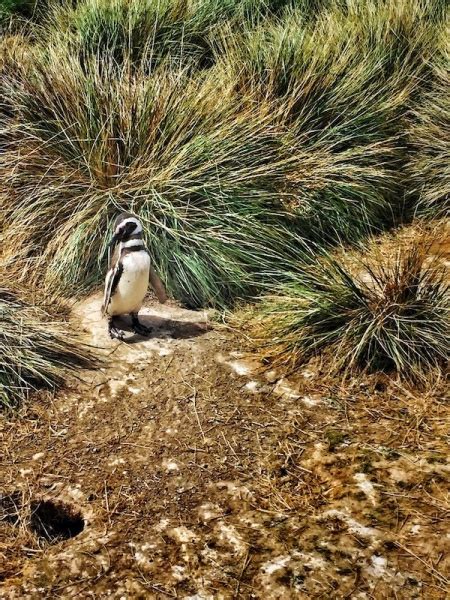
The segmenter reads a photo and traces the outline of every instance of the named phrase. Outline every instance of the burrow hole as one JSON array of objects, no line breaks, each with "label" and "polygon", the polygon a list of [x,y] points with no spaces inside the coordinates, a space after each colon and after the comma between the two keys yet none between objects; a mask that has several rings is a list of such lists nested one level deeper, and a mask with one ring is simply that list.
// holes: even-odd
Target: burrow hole
[{"label": "burrow hole", "polygon": [[82,532],[85,526],[85,522],[81,513],[69,505],[60,501],[44,500],[31,502],[30,529],[40,538],[45,540],[50,543],[56,543],[63,540],[73,538]]}]

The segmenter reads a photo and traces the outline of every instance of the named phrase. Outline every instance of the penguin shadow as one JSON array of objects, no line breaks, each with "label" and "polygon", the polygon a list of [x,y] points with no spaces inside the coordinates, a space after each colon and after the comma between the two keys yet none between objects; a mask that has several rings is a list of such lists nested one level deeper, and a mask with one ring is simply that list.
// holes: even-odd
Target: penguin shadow
[{"label": "penguin shadow", "polygon": [[134,333],[131,324],[131,320],[128,316],[117,319],[117,323],[124,332],[131,334],[124,341],[129,344],[139,343],[149,339],[188,339],[198,337],[205,334],[212,329],[211,325],[205,323],[173,320],[151,315],[139,315],[139,319],[140,323],[151,330],[149,335],[143,336]]}]

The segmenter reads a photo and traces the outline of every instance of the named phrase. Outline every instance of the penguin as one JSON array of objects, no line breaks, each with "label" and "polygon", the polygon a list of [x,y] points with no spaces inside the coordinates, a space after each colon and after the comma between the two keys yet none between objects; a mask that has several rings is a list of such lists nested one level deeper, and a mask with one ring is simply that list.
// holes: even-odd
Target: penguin
[{"label": "penguin", "polygon": [[116,219],[114,225],[114,234],[108,245],[109,263],[109,269],[106,276],[104,298],[102,308],[102,314],[108,318],[108,334],[113,339],[124,340],[124,332],[117,328],[114,317],[127,314],[131,315],[133,331],[138,335],[147,336],[151,335],[151,329],[145,326],[139,321],[138,313],[143,303],[150,281],[160,302],[164,303],[168,298],[163,285],[152,266],[149,254],[142,239],[143,229],[139,219],[131,213],[120,213]]}]

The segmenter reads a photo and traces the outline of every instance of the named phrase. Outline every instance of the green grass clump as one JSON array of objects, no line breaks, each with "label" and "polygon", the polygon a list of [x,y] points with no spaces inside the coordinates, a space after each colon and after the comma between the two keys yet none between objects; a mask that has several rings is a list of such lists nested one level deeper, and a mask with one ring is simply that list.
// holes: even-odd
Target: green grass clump
[{"label": "green grass clump", "polygon": [[315,215],[322,214],[324,229],[333,228],[340,235],[351,239],[357,235],[359,224],[382,228],[390,218],[392,223],[402,210],[402,188],[405,182],[401,174],[407,160],[403,138],[406,125],[405,117],[408,99],[419,92],[421,78],[426,78],[434,48],[434,31],[425,5],[412,0],[404,3],[379,3],[376,10],[373,4],[360,2],[333,3],[332,8],[319,13],[313,22],[306,21],[302,10],[289,11],[283,20],[274,19],[244,33],[240,43],[230,35],[220,62],[226,74],[239,91],[251,89],[265,99],[271,98],[278,107],[296,138],[296,153],[303,156],[295,177],[289,178],[288,184],[295,195],[299,211]]},{"label": "green grass clump", "polygon": [[[131,59],[133,64],[143,63],[149,70],[165,60],[178,67],[182,64],[190,63],[198,69],[209,68],[214,61],[213,50],[215,37],[221,34],[221,27],[229,23],[236,32],[245,25],[257,22],[269,15],[279,14],[287,7],[295,4],[294,0],[140,0],[134,3],[127,0],[80,0],[74,4],[67,1],[54,5],[53,13],[44,32],[48,40],[63,39],[63,43],[69,44],[71,51],[83,59],[93,54],[100,58],[113,58],[119,65]],[[310,2],[306,0],[304,10],[310,10]]]},{"label": "green grass clump", "polygon": [[388,259],[377,252],[373,256],[355,257],[330,255],[313,266],[308,266],[292,275],[292,280],[279,289],[279,294],[266,297],[257,307],[250,321],[252,336],[258,340],[262,356],[268,363],[293,371],[313,357],[325,353],[330,354],[334,369],[396,370],[403,378],[414,380],[423,379],[430,370],[443,368],[449,357],[448,333],[449,329],[449,290],[442,269],[428,257],[426,250],[419,242],[406,247],[397,248]]},{"label": "green grass clump", "polygon": [[0,291],[0,407],[12,407],[27,398],[30,392],[42,388],[53,389],[63,384],[69,372],[76,367],[90,367],[95,363],[87,350],[68,330],[68,326],[61,322],[57,322],[47,311],[37,308],[22,300],[16,292],[2,287]]},{"label": "green grass clump", "polygon": [[[22,245],[44,265],[48,279],[56,278],[65,289],[97,283],[101,277],[108,224],[119,210],[130,209],[139,215],[146,226],[151,253],[174,295],[192,306],[230,302],[236,296],[253,292],[258,282],[267,281],[291,258],[297,256],[303,239],[288,229],[288,216],[283,212],[278,188],[286,173],[293,170],[285,128],[277,125],[276,118],[260,105],[257,111],[244,98],[238,111],[235,100],[224,92],[221,103],[217,103],[214,81],[207,79],[193,80],[182,71],[168,73],[164,68],[150,78],[123,68],[119,77],[110,77],[105,64],[86,73],[79,63],[71,63],[71,55],[43,58],[38,53],[31,62],[32,78],[27,67],[5,77],[10,98],[18,100],[19,125],[11,133],[11,148],[6,150],[0,170],[7,192],[4,202],[6,219],[16,248]],[[18,148],[28,149],[26,158],[16,153]]]}]

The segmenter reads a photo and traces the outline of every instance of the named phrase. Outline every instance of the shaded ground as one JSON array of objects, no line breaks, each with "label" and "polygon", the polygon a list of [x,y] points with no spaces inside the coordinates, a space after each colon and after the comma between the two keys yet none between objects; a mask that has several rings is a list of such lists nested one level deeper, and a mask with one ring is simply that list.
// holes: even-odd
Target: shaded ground
[{"label": "shaded ground", "polygon": [[106,356],[105,368],[84,377],[56,396],[34,399],[15,416],[1,420],[0,589],[1,598],[182,598],[194,600],[224,598],[445,598],[450,568],[448,428],[449,413],[442,389],[414,394],[384,377],[367,378],[344,388],[321,377],[319,367],[301,372],[296,382],[277,381],[277,374],[258,375],[256,362],[244,361],[237,337],[221,327],[207,328],[204,314],[150,304],[144,320],[157,328],[151,339],[128,344],[109,341],[99,316],[100,296],[93,296],[77,308],[73,319],[86,329],[86,338]]}]

